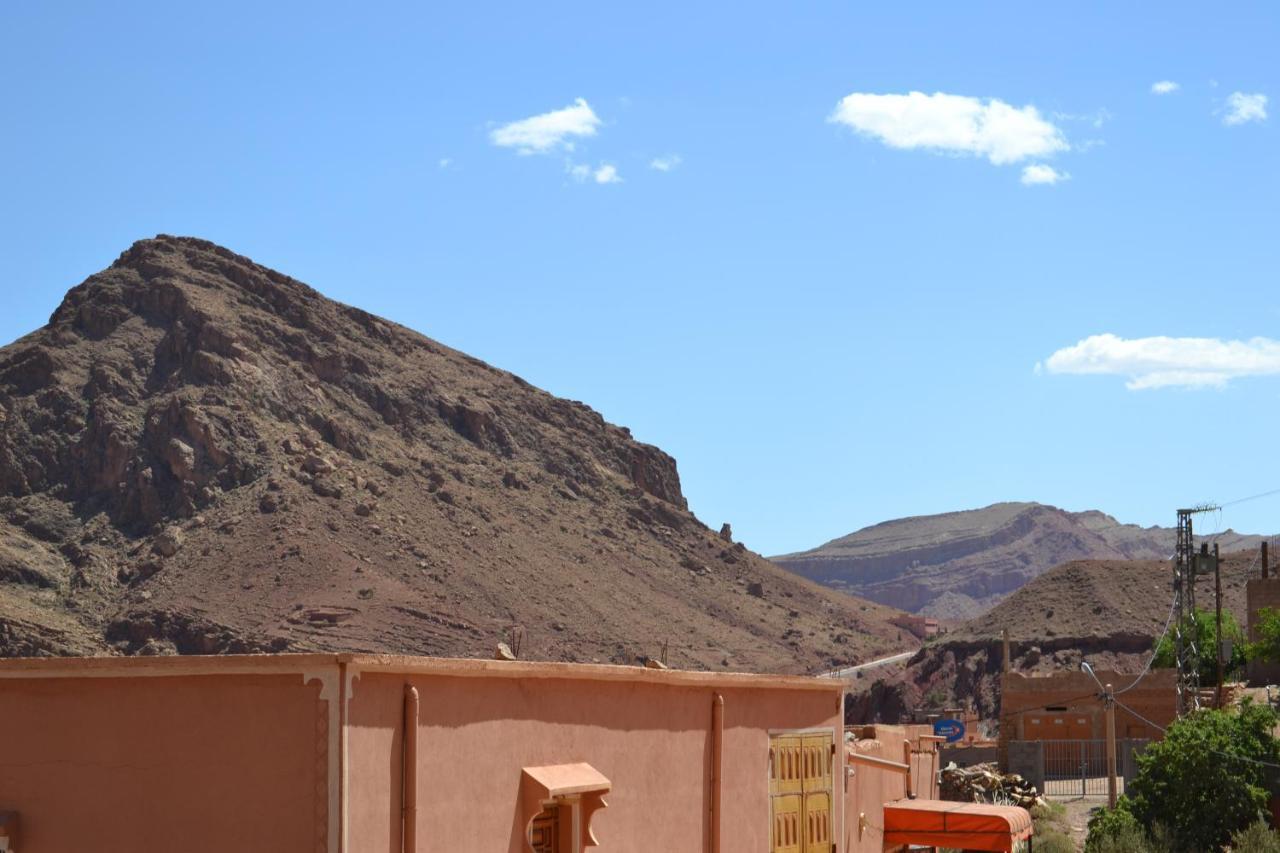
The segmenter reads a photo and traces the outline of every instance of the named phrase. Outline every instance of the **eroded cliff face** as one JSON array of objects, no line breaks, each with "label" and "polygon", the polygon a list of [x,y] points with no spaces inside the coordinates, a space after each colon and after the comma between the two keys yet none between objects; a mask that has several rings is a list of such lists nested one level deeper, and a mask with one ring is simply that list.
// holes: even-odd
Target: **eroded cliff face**
[{"label": "eroded cliff face", "polygon": [[206,241],[165,236],[136,243],[110,267],[69,291],[47,326],[0,350],[0,653],[210,653],[288,648],[489,655],[498,640],[522,637],[525,657],[628,662],[666,649],[674,665],[791,670],[818,669],[888,644],[890,610],[810,585],[713,533],[688,512],[674,459],[579,402],[555,398],[520,379],[396,324],[327,299],[306,285]]},{"label": "eroded cliff face", "polygon": [[[947,619],[966,619],[979,615],[1051,567],[1074,560],[1131,559],[1160,559],[1171,553],[1174,536],[1172,530],[1124,525],[1098,511],[1074,513],[1035,503],[1005,503],[977,510],[897,520],[870,527],[808,551],[771,558],[777,563],[805,577],[897,608]],[[1262,538],[1228,533],[1216,540],[1226,549],[1253,546]]]}]

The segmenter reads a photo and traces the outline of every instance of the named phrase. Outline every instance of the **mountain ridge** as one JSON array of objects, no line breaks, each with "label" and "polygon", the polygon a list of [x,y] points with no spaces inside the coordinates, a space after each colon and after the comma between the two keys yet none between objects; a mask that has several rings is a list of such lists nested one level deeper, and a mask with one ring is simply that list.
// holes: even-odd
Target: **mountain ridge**
[{"label": "mountain ridge", "polygon": [[[973,618],[1048,569],[1073,560],[1166,559],[1173,551],[1175,536],[1173,529],[1125,524],[1098,510],[1071,512],[1036,502],[1003,502],[979,509],[897,519],[866,527],[809,550],[770,558],[775,562],[803,576],[905,610],[948,619]],[[1227,530],[1213,536],[1223,549],[1235,550],[1254,546],[1263,538]]]}]

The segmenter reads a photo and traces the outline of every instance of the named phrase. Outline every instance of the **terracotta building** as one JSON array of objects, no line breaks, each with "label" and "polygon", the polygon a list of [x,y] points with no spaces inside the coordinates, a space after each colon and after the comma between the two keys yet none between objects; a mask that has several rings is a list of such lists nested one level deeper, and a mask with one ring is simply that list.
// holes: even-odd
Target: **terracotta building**
[{"label": "terracotta building", "polygon": [[[1105,737],[1105,712],[1098,698],[1099,685],[1087,672],[1067,671],[1044,676],[1029,676],[1011,672],[1003,673],[1001,679],[1001,715],[1000,740],[1002,748],[1011,740],[1078,740],[1101,739]],[[1175,670],[1158,669],[1149,671],[1136,685],[1121,696],[1123,703],[1158,726],[1167,727],[1176,717]],[[1161,731],[1123,708],[1116,707],[1116,737],[1130,739],[1159,739]],[[1134,682],[1135,676],[1097,670],[1097,678],[1104,684],[1111,683],[1118,692]]]},{"label": "terracotta building", "polygon": [[842,726],[844,682],[830,679],[666,671],[632,667],[345,655],[2,660],[0,676],[0,848],[22,853],[158,851],[308,853],[447,851],[451,853],[580,853],[584,850],[821,853],[888,850],[919,837],[952,838],[949,828],[984,826],[980,849],[1005,850],[1030,831],[1018,810],[978,809],[935,802],[937,757],[932,741],[909,729],[879,726],[846,735]]}]

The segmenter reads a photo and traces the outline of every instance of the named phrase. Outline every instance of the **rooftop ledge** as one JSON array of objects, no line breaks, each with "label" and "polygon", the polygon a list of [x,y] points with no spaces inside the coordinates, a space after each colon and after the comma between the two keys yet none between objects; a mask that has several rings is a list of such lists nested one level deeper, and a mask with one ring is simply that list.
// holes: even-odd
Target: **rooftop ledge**
[{"label": "rooftop ledge", "polygon": [[432,676],[578,680],[660,684],[695,687],[804,690],[842,693],[847,683],[843,680],[823,677],[653,669],[637,666],[529,661],[503,661],[479,659],[345,653],[333,654],[308,653],[193,656],[55,658],[0,658],[0,679],[95,677],[155,677],[283,674],[312,672],[329,666],[343,666],[360,672]]}]

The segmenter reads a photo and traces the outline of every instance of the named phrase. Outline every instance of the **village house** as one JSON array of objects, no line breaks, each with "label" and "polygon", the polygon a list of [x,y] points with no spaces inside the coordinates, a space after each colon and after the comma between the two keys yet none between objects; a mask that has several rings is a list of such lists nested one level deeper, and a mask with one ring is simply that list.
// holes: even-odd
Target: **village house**
[{"label": "village house", "polygon": [[844,730],[844,682],[837,679],[677,671],[619,666],[332,654],[266,656],[20,659],[0,660],[0,731],[5,732],[0,774],[0,848],[20,853],[159,851],[309,853],[444,851],[451,853],[580,853],[584,850],[818,853],[895,850],[908,843],[1007,851],[1032,831],[1025,810],[937,802],[937,744],[919,727],[878,726]]}]

